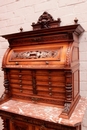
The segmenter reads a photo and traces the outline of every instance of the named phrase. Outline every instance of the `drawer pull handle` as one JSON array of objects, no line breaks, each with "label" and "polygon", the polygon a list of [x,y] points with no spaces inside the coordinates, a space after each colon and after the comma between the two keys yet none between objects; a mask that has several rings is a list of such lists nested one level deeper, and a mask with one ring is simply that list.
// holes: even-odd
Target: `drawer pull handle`
[{"label": "drawer pull handle", "polygon": [[52,88],[49,88],[49,90],[52,90]]},{"label": "drawer pull handle", "polygon": [[48,61],[45,62],[47,66],[49,63]]},{"label": "drawer pull handle", "polygon": [[51,82],[49,82],[49,85],[51,85]]},{"label": "drawer pull handle", "polygon": [[50,96],[52,96],[52,93],[49,93]]},{"label": "drawer pull handle", "polygon": [[17,62],[14,63],[17,65],[19,65],[19,63]]},{"label": "drawer pull handle", "polygon": [[19,78],[23,77],[21,76],[23,75],[19,75]]},{"label": "drawer pull handle", "polygon": [[19,80],[20,84],[22,81],[23,80]]},{"label": "drawer pull handle", "polygon": [[21,88],[20,90],[21,94],[23,91]]}]

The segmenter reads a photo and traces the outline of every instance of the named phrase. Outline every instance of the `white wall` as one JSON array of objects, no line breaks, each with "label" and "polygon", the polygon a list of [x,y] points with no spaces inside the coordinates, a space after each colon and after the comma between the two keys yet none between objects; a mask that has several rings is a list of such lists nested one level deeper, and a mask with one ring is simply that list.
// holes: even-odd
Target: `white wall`
[{"label": "white wall", "polygon": [[[61,26],[64,25],[74,24],[74,19],[77,17],[79,21],[79,22],[85,30],[85,32],[81,35],[80,40],[80,77],[80,81],[81,95],[86,97],[87,95],[87,43],[86,45],[87,39],[87,0],[0,0],[0,35],[10,34],[11,33],[15,33],[19,32],[20,27],[23,27],[23,30],[26,31],[32,30],[31,24],[33,23],[31,22],[36,22],[41,14],[45,11],[46,11],[51,14],[54,18],[56,20],[57,18],[61,18],[62,21]],[[4,39],[0,37],[0,66],[1,68],[2,58],[4,53],[8,46],[8,42]],[[1,95],[4,89],[3,86],[3,73],[0,69],[0,95]],[[83,130],[87,130],[87,123],[86,119],[87,117],[87,113],[84,118],[83,126]],[[2,127],[1,128],[2,130]]]}]

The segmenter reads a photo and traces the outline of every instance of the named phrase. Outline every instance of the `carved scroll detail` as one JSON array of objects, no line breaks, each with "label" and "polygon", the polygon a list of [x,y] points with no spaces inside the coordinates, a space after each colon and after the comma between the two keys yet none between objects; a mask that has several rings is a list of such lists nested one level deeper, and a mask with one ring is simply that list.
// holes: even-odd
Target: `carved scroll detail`
[{"label": "carved scroll detail", "polygon": [[66,103],[65,102],[64,107],[63,113],[68,113],[70,109],[71,103]]},{"label": "carved scroll detail", "polygon": [[42,51],[39,50],[37,51],[29,51],[17,52],[13,52],[13,54],[11,58],[12,60],[17,59],[34,59],[47,58],[53,58],[57,56],[58,54],[58,50],[48,51],[50,50],[44,50],[46,51],[40,50]]},{"label": "carved scroll detail", "polygon": [[49,13],[45,12],[39,17],[37,24],[38,23],[42,24],[41,25],[41,28],[49,28],[49,22],[52,22],[54,19],[53,18]]}]

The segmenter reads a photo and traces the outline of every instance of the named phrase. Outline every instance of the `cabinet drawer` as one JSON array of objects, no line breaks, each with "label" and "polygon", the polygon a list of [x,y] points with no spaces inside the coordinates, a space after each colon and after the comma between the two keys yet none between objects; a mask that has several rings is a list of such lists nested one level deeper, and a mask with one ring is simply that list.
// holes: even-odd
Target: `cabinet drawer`
[{"label": "cabinet drawer", "polygon": [[15,88],[20,89],[22,86],[23,89],[27,89],[32,90],[32,85],[23,84],[11,83],[10,82],[10,86],[11,88]]},{"label": "cabinet drawer", "polygon": [[[14,69],[13,70],[9,70],[9,85],[12,91],[12,94],[13,96],[16,95],[20,98],[21,97],[25,99],[26,96],[28,98],[26,99],[32,100],[30,99],[34,96],[39,99],[38,102],[44,98],[44,103],[49,97],[49,103],[52,101],[50,101],[51,99],[58,100],[62,100],[62,104],[64,102],[66,93],[65,86],[65,78],[64,71],[58,70],[54,70],[48,69],[50,70],[32,69],[33,70],[26,69],[22,69],[18,70]],[[52,102],[53,104],[53,101]],[[57,103],[58,105],[58,102]]]},{"label": "cabinet drawer", "polygon": [[55,91],[61,92],[65,92],[65,90],[64,86],[60,87],[56,86],[55,87],[51,86],[49,87],[44,85],[43,87],[43,85],[41,86],[42,85],[38,86],[40,85],[36,86],[37,90],[41,91],[39,90],[44,91],[48,91],[57,92]]},{"label": "cabinet drawer", "polygon": [[31,85],[32,83],[32,81],[30,81],[26,79],[27,80],[17,79],[10,79],[10,83],[23,84]]},{"label": "cabinet drawer", "polygon": [[19,69],[11,69],[9,70],[10,74],[19,74],[20,73],[25,74],[29,74],[30,75],[31,74],[31,70]]},{"label": "cabinet drawer", "polygon": [[38,91],[38,96],[41,96],[53,98],[57,98],[64,99],[65,93],[63,92],[52,92],[42,91]]},{"label": "cabinet drawer", "polygon": [[18,75],[12,74],[10,76],[11,79],[21,79],[28,80],[32,80],[32,76],[30,75],[16,74]]},{"label": "cabinet drawer", "polygon": [[33,91],[32,90],[20,88],[21,89],[11,88],[12,94],[15,94],[26,95],[24,96],[28,95],[26,96],[33,94]]}]

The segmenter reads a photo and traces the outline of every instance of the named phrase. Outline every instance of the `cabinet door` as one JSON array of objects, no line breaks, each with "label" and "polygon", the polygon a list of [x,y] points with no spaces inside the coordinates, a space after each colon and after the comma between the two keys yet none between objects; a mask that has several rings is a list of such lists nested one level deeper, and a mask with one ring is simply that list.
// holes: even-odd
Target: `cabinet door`
[{"label": "cabinet door", "polygon": [[33,129],[29,129],[28,124],[26,123],[21,122],[17,121],[10,121],[10,130],[31,130]]},{"label": "cabinet door", "polygon": [[50,129],[47,128],[43,125],[39,126],[31,124],[25,123],[26,122],[14,121],[10,121],[10,130],[55,130],[53,129],[52,129],[48,128]]},{"label": "cabinet door", "polygon": [[53,130],[55,129],[51,129],[49,128],[50,129],[47,128],[43,125],[39,126],[35,126],[35,129],[33,130]]}]

